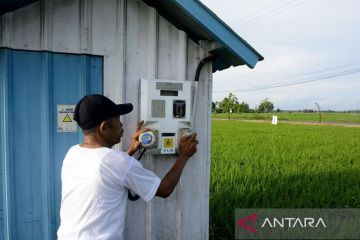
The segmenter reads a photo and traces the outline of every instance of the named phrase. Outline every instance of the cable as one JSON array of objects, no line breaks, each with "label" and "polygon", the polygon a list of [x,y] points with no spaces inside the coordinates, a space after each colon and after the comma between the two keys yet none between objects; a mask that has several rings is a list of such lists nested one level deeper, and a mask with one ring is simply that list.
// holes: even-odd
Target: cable
[{"label": "cable", "polygon": [[[283,83],[273,84],[267,85],[269,86],[276,85],[280,85],[296,83],[308,82],[320,80],[324,79],[337,77],[339,76],[346,75],[358,72],[360,71],[360,68],[356,69],[352,69],[340,72],[333,73],[332,75],[326,74],[327,75],[322,75],[310,78],[306,78],[302,80],[292,81],[287,82]],[[268,87],[266,86],[260,86],[257,88],[262,87]]]},{"label": "cable", "polygon": [[203,67],[206,63],[215,59],[215,57],[211,55],[209,55],[201,60],[198,65],[196,71],[194,81],[192,82],[192,86],[194,90],[194,95],[192,107],[192,113],[190,121],[191,128],[194,128],[194,120],[196,109],[198,85],[199,80],[201,71]]},{"label": "cable", "polygon": [[266,11],[267,9],[272,8],[277,5],[277,4],[282,2],[286,2],[288,0],[280,0],[276,2],[270,5],[269,5],[266,7],[252,13],[237,20],[232,22],[231,25],[235,24],[239,22],[246,21],[249,19],[253,18],[253,16],[257,17],[255,16],[260,13],[260,15],[262,11]]},{"label": "cable", "polygon": [[[312,77],[316,77],[316,73],[329,72],[328,74],[331,74],[331,72],[329,71],[342,68],[350,66],[354,66],[359,67],[360,65],[355,63],[348,63],[346,64],[340,65],[322,69],[306,73],[302,74],[299,74],[282,77],[277,78],[277,80],[282,80],[295,79],[302,80],[301,76],[302,77],[311,75],[315,75]],[[245,80],[242,82],[248,82],[252,84],[260,84],[265,85],[270,81],[258,80],[260,81],[254,80]]]},{"label": "cable", "polygon": [[128,199],[131,201],[135,201],[139,199],[140,197],[140,196],[136,194],[134,195],[133,196],[130,189],[128,189]]},{"label": "cable", "polygon": [[248,23],[253,21],[257,21],[257,20],[267,16],[275,12],[280,11],[283,9],[293,5],[294,4],[298,3],[298,0],[294,0],[290,1],[287,1],[283,4],[277,7],[271,7],[264,11],[259,13],[260,14],[254,14],[254,16],[246,19],[246,18],[238,23],[237,25],[243,25],[248,24]]},{"label": "cable", "polygon": [[280,9],[276,10],[278,11],[273,11],[266,14],[262,16],[257,19],[252,20],[254,21],[249,21],[240,25],[243,28],[245,28],[251,25],[257,24],[258,23],[264,20],[277,15],[293,8],[300,5],[306,1],[307,0],[303,0],[287,7]]},{"label": "cable", "polygon": [[[242,28],[247,27],[250,25],[252,25],[260,22],[273,16],[279,15],[279,14],[297,6],[305,2],[307,0],[305,0],[297,2],[298,1],[289,2],[291,3],[277,9],[272,10],[267,13],[262,15],[257,18],[251,20],[244,23],[240,23],[242,24],[240,25]],[[295,4],[292,4],[293,3]]]},{"label": "cable", "polygon": [[315,73],[319,73],[328,71],[341,68],[349,66],[359,66],[358,64],[354,63],[347,63],[349,64],[345,64],[331,67],[307,73],[294,75],[289,75],[291,76],[285,77],[289,79],[298,77],[303,76],[311,75]]},{"label": "cable", "polygon": [[[275,3],[271,6],[266,8],[264,8],[245,17],[239,20],[240,22],[234,24],[234,27],[241,27],[243,28],[253,24],[255,24],[270,17],[277,15],[285,11],[295,7],[305,2],[307,0],[295,0],[291,1],[285,1],[283,5],[281,0]],[[278,3],[282,3],[278,5],[280,6],[275,7]]]},{"label": "cable", "polygon": [[[328,72],[335,69],[337,69],[342,68],[348,66],[354,66],[359,67],[359,64],[349,63],[350,64],[345,64],[337,66],[327,68],[303,74],[286,77],[288,79],[295,79],[297,80],[288,81],[280,83],[276,83],[268,84],[264,83],[263,85],[260,85],[246,89],[239,89],[234,91],[242,91],[246,90],[248,91],[254,89],[262,88],[266,88],[279,85],[289,84],[296,83],[304,81],[308,81],[311,80],[311,81],[326,77],[336,76],[339,74],[349,74],[353,71],[358,69],[359,68],[347,69],[342,71],[332,72]],[[230,90],[218,90],[216,91],[212,91],[215,92],[226,92]],[[313,76],[306,78],[300,78],[298,77],[305,76],[310,76],[308,75],[313,75]],[[326,72],[323,74],[315,74],[318,73],[323,73],[321,72]],[[272,81],[265,81],[268,82],[274,82]]]},{"label": "cable", "polygon": [[147,149],[146,148],[142,148],[144,149],[140,152],[140,148],[139,151],[140,153],[138,157],[137,160],[140,160],[145,152],[146,152]]},{"label": "cable", "polygon": [[275,88],[284,87],[286,86],[297,85],[310,82],[322,80],[327,79],[335,78],[341,76],[353,74],[358,73],[360,72],[360,68],[356,69],[350,70],[349,71],[345,71],[341,73],[332,75],[332,76],[319,77],[312,79],[295,82],[296,81],[286,83],[282,83],[277,85],[261,86],[248,89],[242,89],[234,90],[231,92],[243,92],[261,90]]},{"label": "cable", "polygon": [[286,82],[280,83],[276,83],[268,84],[260,86],[252,87],[253,88],[259,88],[279,85],[286,84],[296,83],[304,81],[304,80],[309,81],[316,80],[320,78],[326,77],[337,76],[337,75],[346,73],[351,72],[359,69],[352,69],[344,71],[340,72],[337,72],[330,74],[321,75],[308,78],[300,79]]}]

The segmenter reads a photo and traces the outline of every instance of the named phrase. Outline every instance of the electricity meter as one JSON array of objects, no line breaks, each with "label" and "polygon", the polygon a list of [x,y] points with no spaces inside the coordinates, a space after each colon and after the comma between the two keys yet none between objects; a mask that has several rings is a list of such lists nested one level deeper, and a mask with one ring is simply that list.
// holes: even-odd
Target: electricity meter
[{"label": "electricity meter", "polygon": [[155,146],[157,137],[156,136],[156,131],[147,131],[139,135],[139,141],[141,142],[142,146],[146,148],[149,147]]},{"label": "electricity meter", "polygon": [[141,79],[140,88],[140,116],[144,123],[144,128],[150,128],[151,132],[146,132],[141,135],[139,139],[143,146],[149,149],[148,153],[159,154],[175,154],[177,151],[179,140],[185,133],[190,135],[191,131],[191,105],[192,81],[160,80],[157,79],[153,80]]}]

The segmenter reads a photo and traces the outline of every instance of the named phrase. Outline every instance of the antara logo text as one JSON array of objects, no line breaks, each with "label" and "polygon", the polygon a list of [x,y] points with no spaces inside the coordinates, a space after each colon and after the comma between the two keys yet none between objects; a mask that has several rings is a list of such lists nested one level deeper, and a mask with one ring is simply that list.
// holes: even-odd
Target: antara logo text
[{"label": "antara logo text", "polygon": [[[266,227],[275,228],[298,228],[296,227],[305,228],[326,228],[326,225],[323,219],[321,218],[303,217],[305,218],[284,217],[278,218],[274,217],[270,218],[266,217],[261,224],[261,228],[268,228]],[[257,214],[253,214],[236,222],[241,227],[253,233],[257,233],[258,229],[256,229],[257,218]]]},{"label": "antara logo text", "polygon": [[265,219],[261,227],[263,228],[264,227],[268,226],[272,228],[278,227],[283,228],[287,227],[289,228],[293,228],[297,227],[306,228],[308,227],[315,228],[321,227],[326,228],[326,226],[322,218],[317,219],[313,218],[298,218],[287,217],[283,218],[272,218],[271,220],[268,218]]}]

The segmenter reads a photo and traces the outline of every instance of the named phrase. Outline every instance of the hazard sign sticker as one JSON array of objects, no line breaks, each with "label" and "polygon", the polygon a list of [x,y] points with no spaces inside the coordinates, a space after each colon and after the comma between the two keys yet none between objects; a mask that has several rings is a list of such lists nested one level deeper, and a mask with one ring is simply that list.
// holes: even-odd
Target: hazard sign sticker
[{"label": "hazard sign sticker", "polygon": [[173,148],[174,144],[174,138],[172,138],[166,137],[168,138],[164,138],[164,147],[167,148]]},{"label": "hazard sign sticker", "polygon": [[75,105],[57,105],[57,131],[60,132],[77,132],[78,130],[77,123],[73,120],[73,116],[75,107]]},{"label": "hazard sign sticker", "polygon": [[161,154],[174,154],[175,152],[175,133],[163,133],[162,135],[162,139]]}]

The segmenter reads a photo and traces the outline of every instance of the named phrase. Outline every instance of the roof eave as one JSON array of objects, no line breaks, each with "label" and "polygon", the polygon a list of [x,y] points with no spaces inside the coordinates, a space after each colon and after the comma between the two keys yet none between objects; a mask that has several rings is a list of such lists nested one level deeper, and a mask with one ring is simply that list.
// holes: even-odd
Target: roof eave
[{"label": "roof eave", "polygon": [[207,31],[213,38],[215,40],[224,45],[223,51],[227,51],[231,53],[235,56],[250,68],[254,68],[257,62],[265,59],[252,47],[229,27],[218,17],[214,13],[198,0],[172,0],[178,7],[195,21]]},{"label": "roof eave", "polygon": [[238,35],[208,8],[198,0],[174,0],[170,1],[166,0],[159,0],[155,1],[149,0],[142,0],[149,5],[157,9],[160,14],[179,29],[185,31],[191,39],[195,41],[204,40],[218,43],[220,47],[210,50],[210,53],[214,55],[216,58],[213,62],[213,72],[231,67],[232,66],[246,65],[250,68],[254,68],[258,61],[265,59],[260,54]]}]

